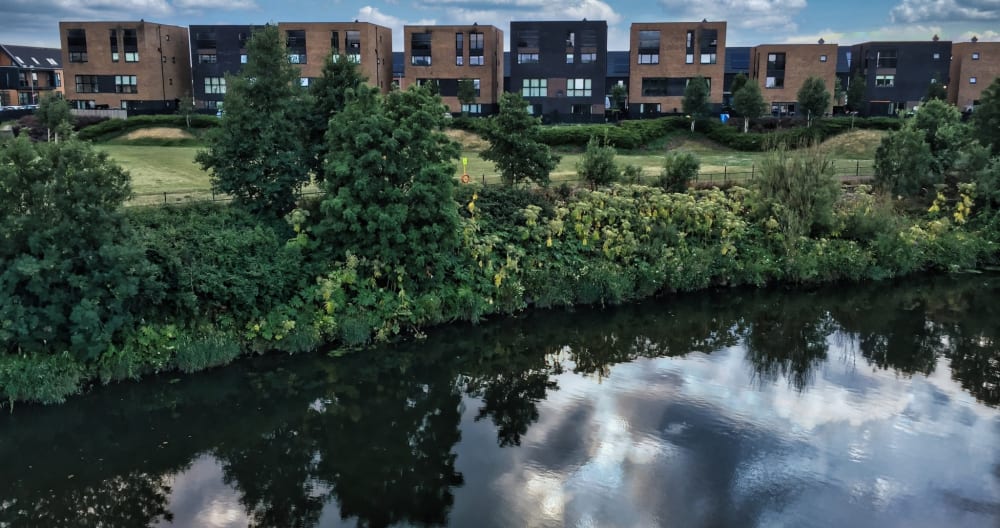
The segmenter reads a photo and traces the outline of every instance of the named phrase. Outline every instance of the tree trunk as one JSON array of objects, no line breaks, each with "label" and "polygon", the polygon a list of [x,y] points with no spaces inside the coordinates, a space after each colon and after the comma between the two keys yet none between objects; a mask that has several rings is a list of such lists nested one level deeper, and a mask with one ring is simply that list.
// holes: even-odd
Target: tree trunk
[{"label": "tree trunk", "polygon": [[692,119],[690,129],[690,130],[693,134],[695,131],[695,121],[696,120]]},{"label": "tree trunk", "polygon": [[744,134],[748,133],[749,119],[748,117],[744,117],[744,125],[743,130]]}]

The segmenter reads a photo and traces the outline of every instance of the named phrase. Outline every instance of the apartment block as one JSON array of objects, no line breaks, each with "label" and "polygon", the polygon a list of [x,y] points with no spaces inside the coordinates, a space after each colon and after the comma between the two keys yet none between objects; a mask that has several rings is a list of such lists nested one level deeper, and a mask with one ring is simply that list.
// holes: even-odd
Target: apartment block
[{"label": "apartment block", "polygon": [[[499,98],[503,90],[503,53],[504,47],[503,32],[495,26],[466,25],[404,26],[404,57],[405,73],[403,89],[413,84],[436,83],[443,101],[453,113],[464,111],[474,115],[492,114],[497,111]],[[458,82],[464,79],[472,80],[476,93],[474,104],[462,105],[458,99]]]},{"label": "apartment block", "polygon": [[834,87],[837,77],[838,46],[834,44],[818,43],[820,44],[796,44],[762,45],[751,48],[751,70],[750,79],[758,84],[765,102],[769,105],[771,114],[775,116],[796,115],[796,104],[798,97],[798,92],[809,77],[821,78],[832,98],[825,113],[832,113]]},{"label": "apartment block", "polygon": [[385,94],[392,87],[393,77],[392,54],[392,34],[390,28],[366,22],[314,22],[304,23],[278,22],[278,28],[285,37],[290,62],[298,65],[301,71],[301,84],[307,87],[312,80],[321,76],[326,57],[331,54],[337,57],[344,56],[349,60],[358,64],[360,73],[365,76],[369,85],[379,88]]},{"label": "apartment block", "polygon": [[570,115],[579,120],[603,119],[606,104],[607,50],[607,21],[589,21],[585,19],[581,21],[533,21],[511,22],[511,52],[510,85],[512,91],[519,91],[529,102],[529,112],[546,118]]},{"label": "apartment block", "polygon": [[197,108],[218,109],[226,93],[226,75],[238,74],[247,60],[246,42],[258,26],[242,25],[195,25],[190,27],[190,41],[192,72],[192,94]]},{"label": "apartment block", "polygon": [[967,111],[977,104],[984,90],[990,86],[1000,75],[1000,42],[979,42],[977,38],[973,37],[972,42],[952,43],[952,56],[948,89],[948,98],[949,102],[956,105],[960,110]]},{"label": "apartment block", "polygon": [[188,30],[184,27],[159,24],[140,20],[123,22],[60,22],[59,26],[66,83],[66,98],[77,108],[118,108],[143,112],[174,112],[181,98],[190,93],[191,74]]},{"label": "apartment block", "polygon": [[38,104],[43,95],[53,92],[63,93],[62,53],[60,49],[22,46],[6,44],[0,44],[0,107],[33,105]]},{"label": "apartment block", "polygon": [[726,21],[711,22],[704,20],[700,22],[670,22],[632,23],[630,33],[630,45],[632,66],[630,70],[630,114],[635,115],[650,115],[680,112],[687,83],[694,77],[703,77],[709,82],[710,102],[718,109],[722,106],[726,59]]},{"label": "apartment block", "polygon": [[852,60],[851,65],[852,76],[861,75],[866,81],[865,104],[862,114],[873,116],[895,115],[910,110],[919,105],[926,96],[929,85],[934,82],[949,84],[952,42],[939,40],[936,36],[928,41],[869,42],[855,45],[851,49]]}]

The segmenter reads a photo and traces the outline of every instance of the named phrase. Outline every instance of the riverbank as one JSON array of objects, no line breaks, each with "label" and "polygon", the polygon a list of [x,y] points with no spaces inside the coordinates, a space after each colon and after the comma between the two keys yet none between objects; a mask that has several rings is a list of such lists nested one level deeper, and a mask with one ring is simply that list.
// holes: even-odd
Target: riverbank
[{"label": "riverbank", "polygon": [[103,350],[90,356],[51,350],[26,350],[0,358],[0,396],[11,405],[18,401],[58,402],[94,383],[108,383],[166,371],[192,372],[226,364],[241,356],[269,352],[301,353],[332,345],[337,355],[421,333],[424,328],[445,323],[475,323],[488,317],[516,313],[528,307],[568,307],[585,304],[618,304],[672,291],[694,291],[715,286],[798,284],[886,279],[926,271],[957,271],[997,262],[996,226],[982,219],[958,222],[948,204],[918,218],[897,213],[895,205],[861,187],[838,198],[829,225],[800,232],[757,192],[737,187],[675,194],[645,186],[617,185],[596,191],[569,188],[532,191],[502,187],[461,186],[455,198],[461,213],[459,249],[433,268],[398,269],[389,277],[378,264],[321,243],[309,219],[321,216],[319,201],[307,201],[285,221],[264,222],[234,206],[218,204],[129,209],[124,213],[130,228],[128,239],[149,266],[139,287],[146,301],[133,307],[130,322],[108,336]]}]

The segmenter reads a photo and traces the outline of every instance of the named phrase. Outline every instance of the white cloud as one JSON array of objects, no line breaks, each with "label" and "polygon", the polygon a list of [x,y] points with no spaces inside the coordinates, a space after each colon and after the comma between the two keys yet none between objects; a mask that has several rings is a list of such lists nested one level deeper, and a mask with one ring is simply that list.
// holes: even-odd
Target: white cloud
[{"label": "white cloud", "polygon": [[688,0],[660,0],[661,5],[669,11],[673,11],[689,20],[726,20],[729,28],[742,28],[765,34],[769,32],[795,30],[797,25],[794,19],[807,5],[806,0],[721,0],[714,2],[692,2]]},{"label": "white cloud", "polygon": [[931,21],[932,22],[963,21],[994,21],[1000,23],[1000,1],[996,0],[904,0],[890,11],[891,21],[906,23]]},{"label": "white cloud", "polygon": [[174,6],[184,9],[196,9],[198,10],[205,9],[240,10],[245,9],[258,9],[258,4],[253,0],[173,0]]},{"label": "white cloud", "polygon": [[981,41],[1000,41],[1000,32],[990,29],[986,29],[979,31],[968,29],[968,24],[960,24],[950,23],[941,25],[903,24],[905,25],[886,26],[848,32],[826,29],[816,32],[789,35],[780,41],[790,43],[816,43],[821,37],[828,43],[836,43],[842,45],[848,45],[870,41],[928,41],[936,35],[943,40],[951,40],[957,42],[968,42],[974,35]]}]

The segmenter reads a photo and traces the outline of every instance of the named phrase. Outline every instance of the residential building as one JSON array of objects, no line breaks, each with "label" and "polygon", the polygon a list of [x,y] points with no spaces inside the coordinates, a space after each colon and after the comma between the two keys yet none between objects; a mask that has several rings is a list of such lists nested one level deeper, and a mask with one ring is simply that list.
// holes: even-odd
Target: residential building
[{"label": "residential building", "polygon": [[77,108],[120,108],[138,112],[174,112],[181,98],[191,93],[190,47],[187,28],[139,20],[122,22],[60,22],[59,26],[66,83],[66,98]]},{"label": "residential building", "polygon": [[851,75],[851,67],[853,60],[853,54],[851,46],[838,46],[837,65],[836,64],[837,79],[840,83],[842,94],[840,98],[834,102],[834,112],[843,111],[843,107],[847,104],[847,91],[850,87],[853,80]]},{"label": "residential building", "polygon": [[930,41],[869,42],[855,45],[851,49],[853,59],[851,69],[852,76],[861,75],[865,80],[865,108],[861,110],[861,114],[873,116],[896,115],[917,107],[926,96],[930,84],[936,82],[948,84],[952,45],[951,41],[941,41],[936,36]]},{"label": "residential building", "polygon": [[305,23],[279,22],[278,27],[285,37],[290,61],[298,65],[301,71],[301,86],[308,86],[312,80],[321,76],[326,57],[331,54],[338,57],[344,55],[349,60],[358,64],[360,73],[366,78],[369,85],[379,88],[382,93],[387,93],[391,89],[393,78],[392,51],[392,34],[390,28],[366,22],[311,22]]},{"label": "residential building", "polygon": [[192,77],[192,93],[197,109],[218,109],[226,94],[226,76],[238,74],[247,60],[246,43],[253,31],[260,26],[240,25],[190,25],[190,41]]},{"label": "residential building", "polygon": [[749,79],[750,75],[750,67],[751,47],[725,47],[725,64],[723,88],[723,108],[728,110],[732,105],[732,86],[734,78],[741,74]]},{"label": "residential building", "polygon": [[630,62],[630,53],[627,51],[607,51],[607,68],[605,86],[606,93],[610,94],[611,89],[616,85],[620,85],[627,88],[629,82]]},{"label": "residential building", "polygon": [[710,22],[705,19],[701,22],[668,22],[632,23],[630,33],[631,64],[630,71],[630,114],[635,115],[656,115],[662,113],[677,113],[681,111],[684,92],[689,81],[696,77],[703,77],[708,83],[711,102],[716,110],[722,109],[726,59],[726,21]]},{"label": "residential building", "polygon": [[511,52],[510,89],[521,93],[529,103],[529,112],[552,121],[573,120],[603,120],[605,111],[607,64],[607,21],[528,21],[510,22],[510,48]]},{"label": "residential building", "polygon": [[36,105],[44,94],[55,92],[63,93],[62,53],[60,49],[22,46],[7,44],[0,44],[0,107]]},{"label": "residential building", "polygon": [[751,70],[750,79],[758,84],[765,102],[768,104],[770,113],[774,116],[796,115],[798,92],[809,77],[819,77],[832,97],[824,114],[832,112],[834,87],[836,80],[838,49],[837,44],[826,44],[822,40],[817,44],[795,44],[761,45],[751,48]]},{"label": "residential building", "polygon": [[992,84],[996,78],[1000,77],[1000,42],[979,42],[977,37],[973,37],[972,41],[952,44],[952,55],[948,88],[948,98],[949,102],[956,105],[960,110],[967,111],[979,102],[982,92]]},{"label": "residential building", "polygon": [[[414,84],[420,85],[429,82],[435,82],[443,101],[453,113],[466,112],[472,115],[495,114],[503,87],[503,31],[493,26],[482,26],[475,23],[471,25],[404,26],[404,53],[405,77],[402,89]],[[473,103],[464,105],[458,100],[458,81],[467,79],[473,82],[476,95]]]}]

